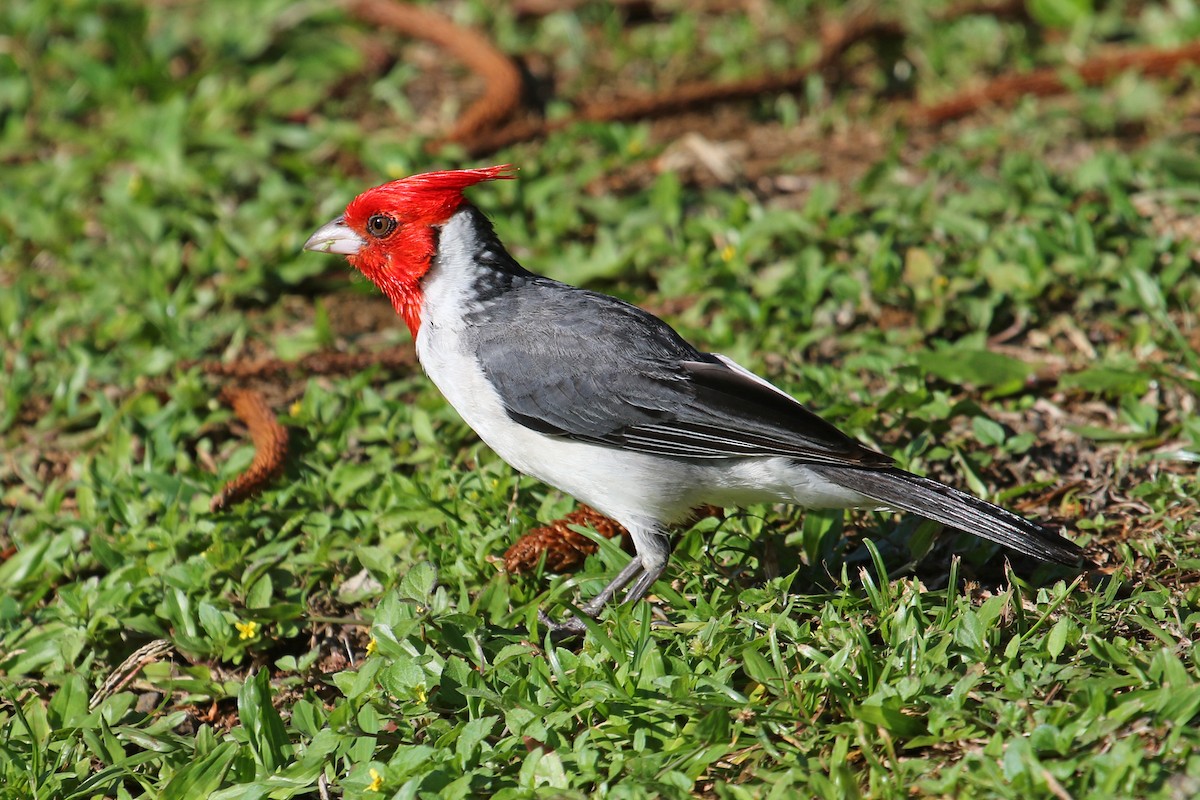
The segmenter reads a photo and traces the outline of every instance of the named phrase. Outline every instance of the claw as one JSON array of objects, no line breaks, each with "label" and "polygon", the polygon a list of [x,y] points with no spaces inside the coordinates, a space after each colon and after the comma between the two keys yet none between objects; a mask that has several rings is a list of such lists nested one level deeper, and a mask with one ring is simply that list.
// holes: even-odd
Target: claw
[{"label": "claw", "polygon": [[549,617],[544,610],[539,609],[538,616],[539,623],[548,629],[551,635],[551,639],[556,642],[562,642],[580,638],[586,633],[586,626],[579,617],[571,617],[561,622],[556,622]]}]

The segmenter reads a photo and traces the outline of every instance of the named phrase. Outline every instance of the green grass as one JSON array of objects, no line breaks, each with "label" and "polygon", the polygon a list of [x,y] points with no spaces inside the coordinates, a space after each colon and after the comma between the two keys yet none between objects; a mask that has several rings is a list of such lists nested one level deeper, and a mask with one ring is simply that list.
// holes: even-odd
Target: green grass
[{"label": "green grass", "polygon": [[[691,340],[755,368],[902,464],[1062,524],[1103,563],[1089,578],[1015,560],[968,536],[943,536],[915,519],[754,508],[684,530],[654,603],[610,610],[580,648],[550,647],[535,617],[598,589],[627,556],[610,542],[575,576],[506,577],[497,559],[526,529],[569,512],[574,501],[511,471],[470,432],[421,375],[374,369],[349,377],[302,376],[265,385],[295,441],[285,474],[259,499],[213,515],[208,499],[253,453],[217,393],[223,383],[186,361],[269,354],[291,359],[316,350],[371,351],[405,343],[409,334],[371,289],[331,259],[299,251],[304,239],[365,186],[424,169],[473,164],[452,152],[427,156],[421,137],[451,124],[469,79],[451,65],[430,77],[428,47],[382,38],[397,60],[378,75],[358,48],[372,33],[320,4],[7,1],[0,10],[0,550],[0,798],[265,797],[351,797],[1188,797],[1200,790],[1200,596],[1198,532],[1200,245],[1184,224],[1198,215],[1195,71],[1162,82],[1127,76],[1106,87],[983,114],[936,134],[895,128],[874,92],[886,84],[865,48],[853,83],[734,107],[746,131],[809,131],[810,150],[784,149],[750,181],[719,187],[654,172],[672,128],[647,124],[587,125],[492,157],[520,165],[522,179],[471,191],[527,267],[653,306],[671,302],[670,320]],[[684,12],[629,26],[600,3],[534,20],[473,0],[451,10],[492,32],[506,50],[549,58],[565,98],[695,77],[734,78],[800,63],[815,52],[814,19],[830,8],[796,0],[747,14]],[[1006,68],[1051,65],[1109,42],[1169,46],[1200,36],[1200,11],[1189,3],[1086,12],[1057,32],[981,16],[942,24],[905,5],[895,11],[915,32],[902,46],[923,97],[936,98]],[[176,652],[89,710],[88,698],[135,649],[163,637]],[[880,134],[839,172],[827,147],[847,130]],[[775,174],[805,177],[801,192],[772,189]],[[1034,4],[1043,20],[1073,4]],[[628,177],[621,193],[601,189],[612,175]]]}]

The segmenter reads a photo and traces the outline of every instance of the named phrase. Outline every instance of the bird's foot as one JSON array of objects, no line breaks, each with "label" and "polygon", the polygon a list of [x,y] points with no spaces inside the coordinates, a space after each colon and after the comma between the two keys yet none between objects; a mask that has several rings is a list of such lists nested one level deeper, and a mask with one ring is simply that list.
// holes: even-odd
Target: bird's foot
[{"label": "bird's foot", "polygon": [[540,624],[549,630],[553,642],[562,642],[581,638],[587,631],[586,626],[580,617],[572,616],[560,622],[552,620],[543,609],[538,611],[538,619]]}]

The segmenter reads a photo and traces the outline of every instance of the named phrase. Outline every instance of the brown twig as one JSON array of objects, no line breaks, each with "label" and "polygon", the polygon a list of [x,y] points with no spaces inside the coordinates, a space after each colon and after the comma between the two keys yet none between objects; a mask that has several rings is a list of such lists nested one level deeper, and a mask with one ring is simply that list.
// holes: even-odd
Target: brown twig
[{"label": "brown twig", "polygon": [[[211,501],[211,510],[215,512],[258,494],[281,470],[286,457],[289,438],[287,430],[277,422],[263,395],[259,391],[242,388],[226,388],[220,392],[221,400],[232,405],[237,416],[247,425],[256,453],[251,465],[247,470],[226,485]],[[244,380],[262,381],[297,372],[306,376],[348,374],[355,374],[376,365],[391,371],[408,370],[416,364],[416,357],[411,345],[377,352],[353,353],[326,351],[309,354],[295,361],[286,361],[278,358],[246,359],[224,362],[212,360],[184,362],[181,367],[186,370],[197,366],[206,375]]]},{"label": "brown twig", "polygon": [[486,91],[460,117],[445,139],[451,142],[467,142],[500,124],[514,112],[520,103],[522,83],[521,73],[513,61],[501,52],[488,38],[478,31],[458,25],[448,18],[426,7],[387,0],[349,0],[347,7],[350,13],[371,24],[388,28],[398,33],[429,41],[442,48],[486,81]]},{"label": "brown twig", "polygon": [[989,106],[1008,105],[1027,95],[1042,97],[1063,93],[1071,89],[1071,82],[1063,76],[1072,73],[1078,81],[1089,87],[1099,86],[1130,70],[1149,77],[1164,77],[1172,74],[1184,65],[1200,63],[1200,42],[1193,42],[1174,49],[1144,48],[1095,57],[1074,68],[1045,68],[1022,74],[1000,76],[981,88],[967,91],[942,102],[915,109],[913,120],[936,126],[973,114]]},{"label": "brown twig", "polygon": [[157,639],[136,650],[109,675],[89,700],[88,709],[93,711],[108,697],[120,691],[134,679],[145,667],[158,661],[169,654],[175,649],[173,644],[165,639]]},{"label": "brown twig", "polygon": [[276,358],[266,358],[253,360],[241,359],[230,362],[208,361],[196,361],[186,362],[181,366],[186,369],[197,366],[207,375],[244,379],[263,379],[289,373],[299,373],[310,376],[317,375],[355,374],[375,365],[394,371],[413,367],[416,363],[415,351],[409,345],[388,350],[364,353],[348,353],[333,351],[323,351],[309,354],[295,361],[288,361]]},{"label": "brown twig", "polygon": [[221,391],[221,398],[232,406],[235,413],[248,427],[256,451],[251,465],[233,480],[229,481],[211,501],[210,508],[213,512],[223,510],[262,491],[266,484],[281,472],[287,455],[289,436],[287,429],[278,422],[259,391],[240,388],[227,388]]}]

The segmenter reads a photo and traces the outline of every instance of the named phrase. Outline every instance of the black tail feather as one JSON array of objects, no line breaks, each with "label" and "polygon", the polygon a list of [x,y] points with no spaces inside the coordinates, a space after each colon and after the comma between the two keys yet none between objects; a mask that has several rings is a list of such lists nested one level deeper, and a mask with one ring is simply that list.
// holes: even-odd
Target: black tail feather
[{"label": "black tail feather", "polygon": [[916,514],[1001,544],[1023,554],[1047,561],[1074,567],[1087,563],[1082,548],[1044,527],[1007,510],[941,483],[896,469],[875,470],[821,465],[808,465],[810,469],[841,485],[854,490],[891,508]]}]

